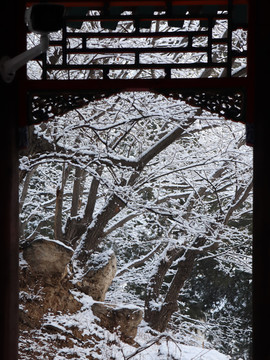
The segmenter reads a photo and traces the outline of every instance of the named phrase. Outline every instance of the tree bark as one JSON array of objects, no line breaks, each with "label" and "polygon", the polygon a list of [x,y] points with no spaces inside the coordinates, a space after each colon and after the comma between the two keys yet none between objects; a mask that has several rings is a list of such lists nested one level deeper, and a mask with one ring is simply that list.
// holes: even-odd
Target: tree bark
[{"label": "tree bark", "polygon": [[[85,209],[84,216],[84,222],[91,223],[91,222],[93,219],[93,213],[95,208],[97,197],[98,190],[100,182],[99,178],[95,177],[92,180],[89,192],[88,199]],[[103,167],[99,167],[96,171],[97,175],[100,177],[102,173],[103,169]]]},{"label": "tree bark", "polygon": [[66,182],[67,178],[70,171],[70,166],[66,166],[64,163],[62,173],[62,179],[61,184],[57,187],[56,192],[55,214],[54,225],[54,238],[58,240],[63,240],[62,220],[63,200],[64,189]]},{"label": "tree bark", "polygon": [[162,258],[158,265],[157,270],[151,279],[148,287],[146,296],[145,301],[145,321],[151,325],[154,321],[154,317],[158,314],[153,306],[158,299],[162,285],[164,281],[164,277],[174,261],[179,257],[182,250],[174,247],[172,248],[168,246],[167,251],[163,252]]},{"label": "tree bark", "polygon": [[[179,295],[180,291],[183,287],[185,282],[190,276],[199,253],[199,251],[193,250],[188,249],[180,258],[178,262],[178,268],[176,273],[170,285],[169,289],[161,306],[154,309],[150,307],[147,312],[147,317],[145,319],[153,329],[162,332],[166,329],[171,318],[172,314],[178,310],[178,306],[177,302]],[[198,237],[195,242],[194,246],[199,248],[199,247],[203,246],[207,239]],[[157,273],[155,277],[159,277]]]},{"label": "tree bark", "polygon": [[116,215],[117,215],[126,204],[116,195],[112,195],[107,204],[100,213],[96,216],[88,227],[86,231],[83,235],[79,244],[77,247],[75,254],[75,258],[84,263],[89,257],[89,252],[95,251],[102,240],[104,236],[104,229],[108,222]]},{"label": "tree bark", "polygon": [[71,209],[71,214],[70,212],[71,217],[73,217],[77,216],[79,208],[80,197],[82,192],[83,186],[83,173],[84,173],[83,169],[77,167],[75,171],[75,176],[73,186],[72,200]]},{"label": "tree bark", "polygon": [[58,185],[56,192],[55,214],[54,223],[54,238],[58,240],[62,240],[63,236],[62,229],[62,213],[63,193],[63,188],[59,186]]}]

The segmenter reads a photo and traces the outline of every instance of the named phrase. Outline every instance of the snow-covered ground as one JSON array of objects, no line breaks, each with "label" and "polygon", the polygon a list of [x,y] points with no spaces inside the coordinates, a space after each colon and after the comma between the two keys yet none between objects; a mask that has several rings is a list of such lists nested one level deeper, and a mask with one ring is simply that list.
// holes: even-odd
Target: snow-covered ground
[{"label": "snow-covered ground", "polygon": [[[134,357],[129,357],[129,353],[131,355],[136,353],[136,351],[130,352],[126,350],[125,356],[127,357],[121,359],[147,360],[156,360],[154,359],[163,360],[228,360],[228,357],[212,349],[204,349],[192,346],[182,345],[184,344],[178,344],[171,340],[165,338],[159,342],[161,344],[155,344],[144,350],[139,354],[135,355]],[[146,343],[142,348],[147,345]]]},{"label": "snow-covered ground", "polygon": [[153,360],[158,358],[160,360],[170,359],[189,360],[228,360],[228,357],[220,353],[215,350],[205,349],[190,346],[182,345],[176,345],[172,343],[166,344],[168,343],[162,343],[158,348],[158,349],[154,346],[145,353],[133,358],[135,360]]},{"label": "snow-covered ground", "polygon": [[[59,314],[57,315],[50,313],[44,316],[41,328],[31,331],[31,334],[21,334],[20,348],[21,350],[20,360],[44,359],[57,360],[75,359],[86,360],[90,359],[101,360],[211,360],[227,360],[231,358],[220,353],[213,349],[205,349],[193,346],[188,346],[175,339],[171,334],[165,333],[154,336],[147,331],[148,328],[144,322],[139,328],[136,340],[138,346],[132,346],[122,342],[117,334],[113,334],[97,325],[96,319],[91,310],[93,299],[86,295],[74,290],[73,294],[82,304],[82,308],[77,312],[73,314]],[[74,329],[78,330],[83,338],[79,338],[79,335],[74,336]]]}]

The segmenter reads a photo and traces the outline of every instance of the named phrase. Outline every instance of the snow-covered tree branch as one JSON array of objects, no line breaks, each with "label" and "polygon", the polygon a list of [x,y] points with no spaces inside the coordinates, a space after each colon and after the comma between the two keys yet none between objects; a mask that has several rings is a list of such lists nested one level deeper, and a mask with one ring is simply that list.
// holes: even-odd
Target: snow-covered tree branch
[{"label": "snow-covered tree branch", "polygon": [[[63,244],[72,254],[65,280],[73,276],[73,282],[83,282],[83,276],[91,271],[90,265],[91,259],[106,257],[114,250],[119,269],[108,293],[108,302],[132,302],[144,309],[144,319],[154,332],[176,329],[180,337],[194,344],[198,338],[197,330],[203,331],[204,341],[221,349],[229,348],[225,340],[234,336],[238,345],[243,343],[240,330],[232,329],[227,333],[226,315],[230,320],[235,313],[244,319],[245,310],[237,286],[242,282],[247,294],[249,288],[251,267],[252,181],[252,151],[243,142],[245,127],[185,102],[158,94],[142,92],[134,93],[129,92],[117,94],[94,101],[83,99],[74,103],[72,108],[52,108],[49,123],[33,126],[30,130],[30,146],[20,157],[21,183],[20,207],[21,245],[24,249],[35,240],[45,238]],[[219,294],[217,282],[221,285],[224,281],[236,296],[234,300],[226,290]],[[222,76],[217,69],[198,71],[203,76]],[[56,46],[55,53],[49,53],[48,61],[58,61],[62,54]],[[235,73],[244,75],[246,70],[235,61],[234,66]],[[239,32],[234,47],[244,46],[243,34]],[[223,37],[226,26],[222,22],[214,29]],[[161,46],[166,39],[156,38],[154,46]],[[219,297],[215,298],[207,283],[208,276],[211,285]],[[108,59],[95,57],[91,60],[105,63]],[[129,53],[118,59],[122,63],[128,60]],[[159,31],[165,31],[165,25],[156,23]],[[61,78],[61,74],[51,72],[50,77]],[[186,27],[198,28],[198,24],[191,22]],[[216,62],[221,61],[215,51],[213,57]],[[75,36],[70,46],[78,46]],[[201,303],[199,298],[208,300],[207,304]],[[157,335],[156,339],[161,339],[164,335]],[[184,39],[175,39],[177,44]],[[173,53],[179,58],[184,55]],[[122,24],[127,28],[132,25]],[[77,61],[75,56],[70,61]]]}]

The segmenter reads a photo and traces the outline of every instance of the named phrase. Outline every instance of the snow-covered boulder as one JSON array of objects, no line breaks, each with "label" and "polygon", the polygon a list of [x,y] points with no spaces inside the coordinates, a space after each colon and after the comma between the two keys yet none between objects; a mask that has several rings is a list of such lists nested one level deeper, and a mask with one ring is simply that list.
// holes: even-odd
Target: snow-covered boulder
[{"label": "snow-covered boulder", "polygon": [[44,277],[59,276],[63,276],[65,273],[67,264],[68,264],[73,254],[73,249],[67,246],[63,243],[59,241],[40,238],[30,243],[23,251],[23,256],[29,265],[33,273],[39,274]]},{"label": "snow-covered boulder", "polygon": [[98,253],[92,254],[90,259],[84,269],[83,273],[75,273],[74,280],[73,281],[77,288],[97,301],[104,301],[106,293],[114,278],[116,273],[117,268],[117,264],[115,255],[113,251],[107,251],[109,252]]},{"label": "snow-covered boulder", "polygon": [[137,334],[137,330],[138,326],[142,320],[143,312],[138,307],[132,306],[115,306],[110,304],[98,303],[94,303],[92,306],[92,311],[94,315],[98,317],[100,321],[100,325],[105,328],[112,332],[116,330],[120,332],[121,337],[124,341],[132,343]]}]

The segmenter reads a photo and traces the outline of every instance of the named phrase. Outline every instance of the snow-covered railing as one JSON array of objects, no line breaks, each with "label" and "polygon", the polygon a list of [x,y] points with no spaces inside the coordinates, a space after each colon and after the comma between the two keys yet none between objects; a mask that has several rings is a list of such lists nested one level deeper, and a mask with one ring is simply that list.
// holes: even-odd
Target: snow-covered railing
[{"label": "snow-covered railing", "polygon": [[[140,1],[99,1],[83,0],[75,2],[70,0],[60,0],[56,2],[65,6],[65,12],[63,20],[63,30],[50,34],[50,43],[48,51],[28,63],[26,86],[28,93],[28,123],[37,123],[51,118],[58,114],[52,109],[57,109],[64,113],[80,104],[121,91],[155,91],[169,96],[183,94],[184,99],[190,99],[195,94],[194,102],[199,97],[198,107],[206,103],[206,108],[234,120],[246,122],[245,116],[252,113],[246,109],[249,83],[248,68],[248,59],[250,55],[248,44],[248,18],[249,0],[202,0]],[[35,45],[39,40],[36,35],[28,34],[28,47]],[[28,1],[26,6],[32,6],[37,1]]]},{"label": "snow-covered railing", "polygon": [[66,8],[63,27],[63,31],[52,37],[48,56],[44,56],[39,60],[42,70],[37,78],[45,80],[62,79],[68,80],[95,79],[101,80],[116,79],[161,79],[231,77],[244,76],[247,63],[246,31],[247,27],[247,4],[245,0],[218,0],[214,1],[204,0],[180,0],[176,1],[84,1],[75,6],[74,2],[62,1]]}]

